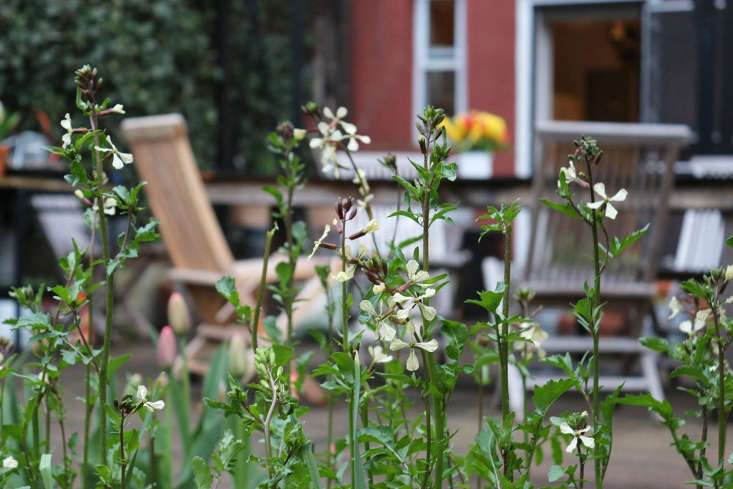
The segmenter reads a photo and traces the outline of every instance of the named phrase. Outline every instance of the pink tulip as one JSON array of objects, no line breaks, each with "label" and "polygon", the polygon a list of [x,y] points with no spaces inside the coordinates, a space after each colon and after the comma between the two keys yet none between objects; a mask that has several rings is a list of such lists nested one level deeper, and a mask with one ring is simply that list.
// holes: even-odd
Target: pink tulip
[{"label": "pink tulip", "polygon": [[177,355],[177,345],[175,336],[173,330],[170,326],[165,326],[161,331],[158,343],[157,356],[158,364],[164,368],[172,367]]}]

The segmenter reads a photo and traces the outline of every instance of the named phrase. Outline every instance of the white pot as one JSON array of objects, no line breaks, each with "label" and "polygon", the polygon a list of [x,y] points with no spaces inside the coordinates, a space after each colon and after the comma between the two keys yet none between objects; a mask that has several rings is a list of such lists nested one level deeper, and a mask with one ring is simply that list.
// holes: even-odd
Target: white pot
[{"label": "white pot", "polygon": [[468,179],[479,180],[491,178],[493,166],[493,153],[486,151],[468,151],[457,154],[457,176],[461,179]]}]

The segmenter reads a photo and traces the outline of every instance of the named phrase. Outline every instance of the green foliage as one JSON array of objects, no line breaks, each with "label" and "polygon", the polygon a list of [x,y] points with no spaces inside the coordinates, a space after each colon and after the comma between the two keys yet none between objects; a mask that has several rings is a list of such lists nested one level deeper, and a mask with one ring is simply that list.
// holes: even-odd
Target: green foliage
[{"label": "green foliage", "polygon": [[[216,61],[216,5],[190,0],[127,0],[123,2],[87,2],[80,0],[9,0],[0,2],[0,52],[0,85],[6,110],[22,113],[24,127],[33,126],[32,109],[40,109],[48,114],[58,135],[57,122],[69,111],[65,94],[75,89],[68,75],[83,61],[99,67],[102,72],[112,74],[103,86],[112,99],[124,100],[128,116],[180,112],[185,116],[197,161],[205,168],[210,168],[216,157],[218,115],[216,101],[224,75]],[[288,0],[258,2],[257,17],[260,38],[254,24],[255,18],[247,2],[232,2],[227,20],[230,26],[228,84],[231,94],[228,104],[239,109],[235,130],[239,136],[235,150],[240,169],[256,173],[273,173],[274,165],[263,143],[268,129],[277,119],[290,116],[292,78],[290,34],[291,10]],[[117,133],[117,125],[112,123],[112,132]]]}]

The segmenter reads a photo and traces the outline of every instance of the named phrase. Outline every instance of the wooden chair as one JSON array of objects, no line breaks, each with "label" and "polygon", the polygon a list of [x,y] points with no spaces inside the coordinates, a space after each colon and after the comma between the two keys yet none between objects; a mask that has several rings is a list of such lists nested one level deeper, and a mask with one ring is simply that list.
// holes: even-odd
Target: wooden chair
[{"label": "wooden chair", "polygon": [[[126,119],[122,122],[122,130],[135,158],[134,165],[141,179],[147,181],[145,189],[151,209],[160,222],[160,231],[174,267],[170,274],[171,280],[185,285],[200,321],[193,338],[186,350],[190,370],[195,373],[204,373],[208,367],[207,359],[218,344],[231,338],[235,332],[247,334],[242,326],[234,324],[233,308],[216,292],[214,285],[225,274],[235,278],[242,302],[254,306],[263,265],[262,258],[235,261],[208,199],[188,138],[184,119],[179,113]],[[323,262],[318,260],[302,261],[296,266],[295,279],[299,281],[312,279],[301,291],[300,298],[307,299],[321,293],[313,265]],[[275,266],[286,257],[275,254],[268,261],[267,282],[276,281]],[[294,318],[296,323],[310,313],[307,302],[299,304]],[[284,330],[285,318],[280,317],[277,324]]]},{"label": "wooden chair", "polygon": [[[638,339],[644,317],[651,312],[661,245],[664,240],[669,198],[674,178],[674,167],[680,148],[692,140],[692,134],[688,126],[672,125],[571,122],[548,121],[537,124],[529,254],[525,263],[523,286],[536,292],[536,304],[568,306],[584,296],[583,284],[593,282],[592,239],[588,226],[539,204],[541,198],[557,201],[556,190],[559,168],[568,165],[568,156],[573,150],[572,141],[580,135],[594,137],[605,153],[600,164],[594,167],[594,181],[605,183],[609,196],[624,187],[629,191],[627,201],[613,205],[619,210],[616,220],[604,219],[610,237],[623,236],[650,223],[648,233],[612,262],[601,280],[602,301],[607,302],[606,311],[618,311],[625,316],[626,325],[621,335],[609,336],[601,332],[600,352],[621,357],[639,357],[642,375],[601,375],[601,383],[605,389],[613,389],[623,384],[625,390],[637,391],[648,390],[657,400],[664,397],[658,372],[656,355],[639,344]],[[549,354],[570,352],[583,353],[592,350],[592,338],[586,335],[553,335],[541,346]],[[515,371],[510,382],[514,408],[517,413],[523,413],[520,375]],[[528,380],[528,386],[541,385],[549,378],[537,375]],[[587,200],[588,196],[582,192],[576,192],[578,200]]]}]

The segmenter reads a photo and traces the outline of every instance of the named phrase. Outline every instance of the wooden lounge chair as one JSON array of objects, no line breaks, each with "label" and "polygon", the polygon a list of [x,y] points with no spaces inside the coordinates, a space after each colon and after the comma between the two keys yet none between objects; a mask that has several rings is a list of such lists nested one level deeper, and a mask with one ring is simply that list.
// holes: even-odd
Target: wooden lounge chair
[{"label": "wooden lounge chair", "polygon": [[[145,191],[153,213],[160,220],[160,231],[174,267],[170,274],[172,281],[184,284],[200,321],[186,350],[190,370],[195,373],[204,373],[208,367],[207,359],[218,344],[231,338],[235,332],[246,333],[241,325],[234,324],[233,310],[216,291],[214,285],[225,274],[235,278],[242,302],[254,305],[263,265],[262,258],[235,261],[218,223],[202,182],[188,138],[184,119],[179,113],[126,119],[122,122],[122,130],[135,158],[135,166],[141,179],[147,181]],[[296,268],[295,281],[312,280],[302,288],[300,298],[306,299],[321,293],[313,266],[320,261],[314,259],[310,261],[300,260]],[[275,254],[268,262],[267,281],[276,281],[275,266],[286,257]],[[309,313],[308,302],[302,302],[296,310],[295,324]],[[284,316],[278,319],[279,327],[284,328]]]},{"label": "wooden lounge chair", "polygon": [[[583,282],[593,282],[592,240],[588,226],[539,204],[541,198],[557,201],[556,188],[559,168],[568,165],[568,156],[573,150],[572,141],[581,134],[595,138],[604,153],[603,161],[594,168],[594,180],[605,183],[610,196],[622,187],[629,191],[628,199],[617,206],[619,213],[615,221],[604,220],[610,236],[624,236],[650,222],[647,234],[612,262],[601,281],[602,300],[607,303],[606,311],[618,311],[626,326],[620,335],[605,335],[602,328],[600,352],[622,358],[640,358],[641,376],[602,374],[599,382],[608,390],[623,384],[625,390],[637,391],[648,390],[657,400],[664,397],[658,372],[656,355],[639,344],[638,339],[645,315],[653,314],[652,306],[661,245],[664,240],[669,198],[674,178],[674,167],[680,148],[690,142],[692,135],[688,126],[671,125],[601,123],[546,121],[538,124],[533,187],[531,237],[522,286],[535,291],[537,304],[567,306],[583,297]],[[541,346],[549,354],[570,352],[580,354],[592,350],[592,341],[589,335],[553,335]],[[518,414],[522,413],[521,383],[518,372],[514,370],[510,387],[513,407]],[[528,380],[528,386],[542,385],[548,378],[537,375]],[[622,371],[628,370],[631,365],[628,360]]]}]

